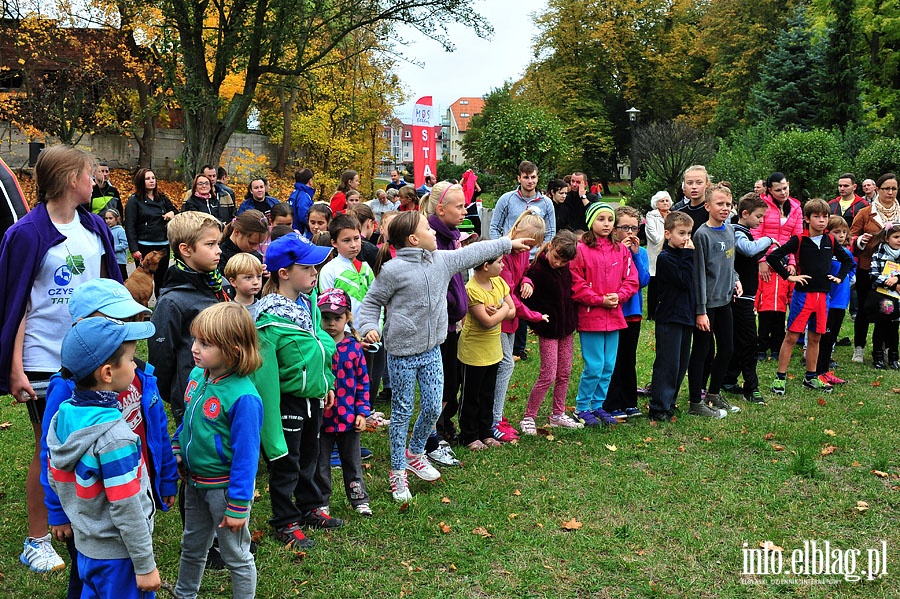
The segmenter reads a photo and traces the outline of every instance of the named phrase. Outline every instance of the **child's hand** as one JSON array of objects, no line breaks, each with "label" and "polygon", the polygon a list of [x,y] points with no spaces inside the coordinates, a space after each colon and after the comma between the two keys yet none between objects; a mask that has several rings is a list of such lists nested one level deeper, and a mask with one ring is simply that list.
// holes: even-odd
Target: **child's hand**
[{"label": "child's hand", "polygon": [[760,277],[764,282],[768,283],[771,277],[771,269],[768,263],[765,260],[759,263],[759,273]]},{"label": "child's hand", "polygon": [[536,240],[529,238],[512,239],[512,251],[517,252],[530,251],[530,249],[536,245]]},{"label": "child's hand", "polygon": [[67,524],[55,526],[51,525],[50,528],[53,538],[60,542],[65,542],[67,539],[72,537],[73,535],[71,524],[67,523]]},{"label": "child's hand", "polygon": [[895,286],[898,282],[898,276],[892,276],[885,280],[885,286],[890,287]]},{"label": "child's hand", "polygon": [[811,278],[810,275],[790,275],[787,280],[795,283],[800,286],[803,286],[807,284]]},{"label": "child's hand", "polygon": [[367,424],[367,420],[365,416],[359,414],[355,416],[354,430],[357,432],[362,432],[366,430]]},{"label": "child's hand", "polygon": [[533,286],[529,283],[523,282],[520,287],[520,296],[522,299],[526,299],[530,297],[533,293]]},{"label": "child's hand", "polygon": [[162,217],[164,221],[168,221],[172,219],[175,215],[174,212],[170,211],[165,213]]},{"label": "child's hand", "polygon": [[380,336],[379,332],[375,329],[374,329],[367,332],[364,338],[368,343],[376,343],[380,341]]},{"label": "child's hand", "polygon": [[183,463],[182,458],[179,454],[175,456],[177,469],[179,477],[182,481],[186,481],[188,479],[189,475],[186,467]]},{"label": "child's hand", "polygon": [[617,293],[609,293],[604,296],[602,307],[613,308],[617,307],[619,303],[619,299]]},{"label": "child's hand", "polygon": [[328,409],[334,406],[335,400],[335,395],[334,390],[329,390],[324,400],[324,409]]},{"label": "child's hand", "polygon": [[840,284],[842,280],[843,279],[837,278],[838,277],[832,275],[828,275],[828,279],[832,282],[836,284]]},{"label": "child's hand", "polygon": [[499,306],[494,305],[484,304],[485,309],[487,316],[491,317],[491,316],[495,315],[498,310]]},{"label": "child's hand", "polygon": [[685,242],[683,248],[684,249],[691,249],[691,250],[695,249],[695,247],[691,238],[688,238]]},{"label": "child's hand", "polygon": [[548,314],[542,314],[541,316],[541,320],[544,322],[549,322],[550,318]]},{"label": "child's hand", "polygon": [[175,504],[176,498],[176,496],[165,496],[167,497],[162,497],[162,500],[164,504],[167,508],[171,508]]},{"label": "child's hand", "polygon": [[237,518],[226,515],[218,526],[218,528],[229,528],[232,532],[236,533],[243,527],[246,522],[246,518]]},{"label": "child's hand", "polygon": [[161,585],[161,581],[158,569],[156,569],[146,574],[136,574],[136,585],[139,591],[154,592],[159,590]]},{"label": "child's hand", "polygon": [[789,264],[785,267],[789,274],[790,275],[796,275],[797,271],[796,269],[796,265],[792,264]]},{"label": "child's hand", "polygon": [[742,295],[743,295],[743,290],[742,285],[740,281],[737,281],[735,285],[735,293],[738,297]]},{"label": "child's hand", "polygon": [[696,316],[696,327],[702,331],[709,332],[710,330],[710,324],[709,319],[707,314],[701,314]]}]

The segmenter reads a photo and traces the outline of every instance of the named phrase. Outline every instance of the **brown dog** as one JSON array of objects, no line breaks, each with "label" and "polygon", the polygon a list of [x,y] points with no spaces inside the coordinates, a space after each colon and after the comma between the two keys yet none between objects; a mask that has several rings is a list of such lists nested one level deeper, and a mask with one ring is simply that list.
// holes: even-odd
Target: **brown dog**
[{"label": "brown dog", "polygon": [[149,301],[153,294],[154,286],[154,275],[160,261],[164,255],[162,251],[152,251],[145,255],[140,264],[124,283],[125,287],[129,290],[135,301],[146,307],[148,306]]}]

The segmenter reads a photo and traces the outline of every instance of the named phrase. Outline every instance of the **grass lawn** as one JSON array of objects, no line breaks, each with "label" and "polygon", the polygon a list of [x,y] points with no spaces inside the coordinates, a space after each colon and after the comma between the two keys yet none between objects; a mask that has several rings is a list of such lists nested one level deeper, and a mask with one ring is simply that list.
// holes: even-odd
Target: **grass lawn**
[{"label": "grass lawn", "polygon": [[[877,373],[869,367],[849,363],[851,348],[837,348],[838,374],[852,381],[828,396],[800,390],[801,365],[795,356],[787,395],[761,407],[734,400],[743,410],[719,422],[682,415],[674,424],[653,426],[645,419],[610,430],[552,431],[552,436],[525,437],[518,445],[472,454],[461,448],[462,469],[446,469],[438,482],[410,481],[415,500],[404,510],[391,501],[387,482],[388,458],[387,430],[364,435],[362,441],[376,453],[364,471],[376,517],[369,520],[354,517],[338,482],[331,513],[347,519],[347,526],[333,533],[311,532],[319,545],[304,555],[293,555],[265,534],[258,551],[259,597],[672,597],[900,597],[900,565],[897,561],[900,470],[896,454],[900,436],[900,372]],[[0,432],[0,502],[3,514],[0,518],[0,597],[63,597],[67,572],[47,576],[30,574],[18,561],[26,528],[23,487],[32,441],[25,408],[0,401],[0,421],[11,423]],[[804,540],[828,541],[842,550],[861,549],[854,570],[867,570],[867,550],[887,543],[887,575],[876,581],[845,582],[840,576],[795,576],[823,584],[776,583],[774,579],[791,578],[791,551],[803,548]],[[758,576],[759,585],[742,584],[743,550],[768,540],[785,549],[784,576]],[[173,584],[177,575],[180,519],[174,513],[157,515],[155,545],[163,580]],[[507,407],[510,421],[517,425],[539,366],[535,344],[530,359],[517,364]],[[638,361],[639,381],[648,381],[656,348],[652,322],[644,323]],[[265,473],[257,479],[261,497],[253,508],[251,530],[264,532],[269,511]],[[232,594],[227,572],[208,572],[201,596],[222,597]],[[762,382],[767,387],[775,368],[772,362],[759,365]],[[577,358],[569,395],[571,405],[581,367]],[[561,525],[574,519],[579,529],[567,531]],[[546,421],[549,399],[543,407],[538,424]],[[848,318],[843,335],[852,334]]]}]

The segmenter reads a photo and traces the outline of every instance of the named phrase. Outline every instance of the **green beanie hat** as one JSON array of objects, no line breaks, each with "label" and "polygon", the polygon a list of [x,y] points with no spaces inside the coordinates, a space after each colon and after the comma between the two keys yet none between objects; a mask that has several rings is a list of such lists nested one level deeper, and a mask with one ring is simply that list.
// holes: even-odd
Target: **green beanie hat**
[{"label": "green beanie hat", "polygon": [[586,223],[589,230],[592,228],[593,223],[601,212],[607,212],[613,215],[614,218],[615,213],[613,208],[609,204],[598,202],[594,202],[589,204],[586,210]]}]

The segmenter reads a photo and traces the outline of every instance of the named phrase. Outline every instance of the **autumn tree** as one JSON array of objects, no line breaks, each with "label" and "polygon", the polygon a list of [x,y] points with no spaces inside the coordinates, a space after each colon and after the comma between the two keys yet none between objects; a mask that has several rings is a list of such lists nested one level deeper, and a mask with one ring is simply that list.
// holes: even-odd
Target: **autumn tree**
[{"label": "autumn tree", "polygon": [[642,172],[648,174],[652,180],[661,182],[668,189],[674,189],[682,179],[684,171],[690,166],[698,164],[706,164],[714,156],[716,148],[716,139],[698,130],[684,122],[671,120],[656,122],[641,126],[637,130],[635,144],[635,154]]},{"label": "autumn tree", "polygon": [[[302,3],[291,0],[234,0],[229,3],[212,3],[207,0],[184,2],[180,0],[160,0],[166,17],[178,34],[178,43],[168,68],[183,71],[184,83],[178,90],[178,97],[185,111],[185,142],[183,158],[185,173],[191,173],[203,162],[217,163],[230,136],[244,124],[263,76],[298,77],[326,61],[331,51],[351,34],[376,28],[403,15],[405,24],[450,46],[449,39],[434,29],[434,23],[455,22],[474,28],[480,35],[489,30],[467,0],[310,0]],[[223,99],[220,92],[226,77],[236,69],[243,74],[243,87],[229,99]]]},{"label": "autumn tree", "polygon": [[[505,177],[517,172],[518,164],[525,159],[534,162],[541,171],[552,172],[571,148],[564,136],[560,120],[544,109],[525,102],[512,100],[503,103],[490,113],[488,118],[470,124],[463,141],[463,150],[466,156],[477,167]],[[476,134],[475,142],[470,141],[469,132],[474,130]]]}]

